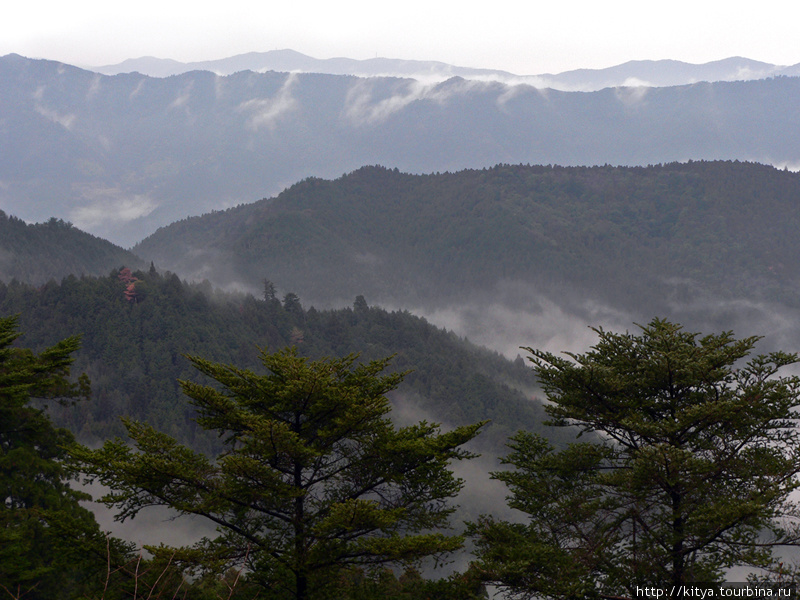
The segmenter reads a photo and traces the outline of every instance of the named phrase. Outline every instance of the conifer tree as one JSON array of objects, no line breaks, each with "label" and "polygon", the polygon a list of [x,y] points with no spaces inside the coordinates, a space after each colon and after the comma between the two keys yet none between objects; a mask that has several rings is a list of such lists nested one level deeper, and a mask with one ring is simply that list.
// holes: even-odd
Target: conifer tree
[{"label": "conifer tree", "polygon": [[44,408],[32,402],[37,399],[49,399],[64,402],[88,394],[88,380],[81,378],[78,384],[71,384],[68,379],[72,355],[79,347],[79,338],[68,338],[37,354],[27,349],[14,347],[12,343],[22,335],[17,332],[17,317],[0,318],[0,596],[53,600],[76,597],[91,590],[93,584],[101,582],[106,572],[107,550],[116,552],[121,548],[117,543],[109,547],[91,512],[78,503],[90,496],[70,488],[70,480],[76,475],[68,466],[67,447],[74,442],[71,432],[53,425]]},{"label": "conifer tree", "polygon": [[517,597],[636,596],[636,586],[668,587],[687,583],[720,581],[731,566],[777,569],[773,549],[798,544],[798,512],[789,495],[797,488],[800,469],[800,433],[796,425],[800,380],[795,376],[778,376],[779,369],[797,363],[797,355],[778,352],[757,356],[743,364],[758,338],[735,339],[730,332],[701,337],[665,320],[654,319],[636,335],[595,330],[600,339],[590,352],[563,357],[528,348],[547,397],[553,426],[575,425],[594,439],[557,451],[542,438],[522,431],[510,441],[511,454],[503,461],[513,469],[493,474],[511,489],[510,506],[526,514],[527,523],[508,523],[485,517],[471,527],[477,546],[477,566],[485,580],[499,583]]},{"label": "conifer tree", "polygon": [[118,439],[95,451],[84,449],[78,454],[87,472],[113,490],[103,501],[119,509],[118,519],[132,518],[145,507],[162,504],[185,514],[203,515],[217,524],[219,536],[178,552],[178,559],[223,569],[235,565],[247,567],[248,581],[259,583],[266,597],[306,599],[326,597],[348,567],[413,562],[430,555],[438,556],[461,547],[463,538],[438,532],[454,509],[447,503],[463,485],[448,469],[448,462],[473,456],[460,447],[475,436],[483,424],[460,427],[445,433],[427,422],[396,429],[388,417],[390,405],[385,395],[399,384],[403,374],[379,374],[388,366],[388,359],[358,365],[356,356],[310,361],[297,355],[294,349],[261,354],[265,375],[191,356],[194,366],[217,383],[213,386],[182,381],[183,390],[198,410],[198,424],[221,435],[226,450],[212,461],[142,423],[125,421],[135,449]]}]

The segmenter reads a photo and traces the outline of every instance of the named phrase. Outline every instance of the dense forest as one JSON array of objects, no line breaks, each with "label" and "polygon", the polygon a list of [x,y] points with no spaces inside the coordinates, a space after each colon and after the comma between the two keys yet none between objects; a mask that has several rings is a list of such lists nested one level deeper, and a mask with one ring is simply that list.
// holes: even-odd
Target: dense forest
[{"label": "dense forest", "polygon": [[[260,372],[195,356],[185,357],[206,380],[183,379],[178,385],[196,411],[196,428],[216,438],[164,432],[165,418],[157,425],[129,417],[121,419],[128,439],[115,438],[94,449],[78,443],[69,431],[54,424],[46,407],[54,402],[68,412],[91,395],[87,377],[68,377],[81,339],[74,335],[37,350],[13,345],[20,338],[18,317],[0,318],[0,526],[0,585],[12,598],[36,600],[155,597],[326,600],[340,599],[473,600],[487,597],[484,583],[496,584],[519,598],[636,598],[642,588],[660,590],[701,581],[704,589],[721,590],[731,567],[749,568],[747,597],[777,590],[785,597],[800,575],[783,554],[800,543],[797,509],[790,499],[800,472],[800,437],[795,418],[800,395],[800,377],[778,373],[798,362],[798,355],[780,351],[749,357],[759,337],[735,338],[731,332],[701,335],[658,317],[632,334],[594,330],[599,340],[588,353],[559,355],[526,347],[548,401],[543,408],[556,432],[523,426],[509,441],[502,468],[490,474],[508,487],[507,505],[524,515],[505,520],[496,506],[476,516],[450,506],[464,486],[452,463],[477,458],[465,445],[478,436],[489,420],[444,429],[413,414],[408,425],[392,422],[389,397],[410,373],[387,370],[394,357],[365,361],[356,355],[310,360],[298,352],[306,337],[297,320],[272,319],[278,330],[292,324],[293,347],[259,353]],[[124,521],[156,506],[212,520],[217,534],[180,547],[149,545],[146,556],[133,545],[104,534],[83,502],[91,498],[73,487],[75,476],[107,488],[100,500]],[[98,283],[116,294],[123,310],[154,303],[161,275],[123,269]],[[473,540],[472,559],[462,572],[440,579],[424,579],[416,568],[426,557],[438,561],[463,548],[468,536]],[[265,281],[263,310],[314,319],[293,293],[278,301]],[[372,310],[361,295],[354,301],[352,322]],[[442,398],[442,408],[457,422],[460,405]],[[451,529],[453,515],[470,518],[463,533]],[[492,406],[466,402],[466,409],[492,414]],[[19,298],[20,283],[4,287],[4,295]],[[151,413],[169,419],[170,413],[150,405]],[[575,441],[575,427],[588,437]],[[491,400],[487,386],[479,394]]]},{"label": "dense forest", "polygon": [[416,176],[381,167],[365,167],[333,181],[311,178],[294,185],[276,197],[180,221],[159,230],[128,252],[56,219],[32,226],[4,214],[0,220],[0,274],[7,283],[13,278],[38,285],[70,275],[103,275],[124,264],[139,269],[151,262],[191,280],[208,279],[215,286],[260,294],[262,277],[267,276],[284,292],[291,290],[318,307],[347,306],[357,294],[387,306],[436,308],[461,302],[496,301],[518,308],[530,300],[530,293],[508,293],[515,285],[558,298],[562,306],[585,296],[644,316],[714,300],[767,300],[796,308],[799,277],[795,235],[800,182],[798,174],[755,163],[721,162],[692,162],[640,167],[575,167],[500,165],[487,169]]},{"label": "dense forest", "polygon": [[333,181],[312,178],[298,183],[275,198],[177,222],[156,232],[133,249],[139,256],[187,276],[207,277],[219,285],[257,286],[260,272],[313,301],[330,305],[362,293],[377,301],[403,306],[442,305],[472,299],[491,299],[503,282],[527,283],[568,303],[570,297],[591,297],[631,311],[646,305],[650,315],[672,302],[687,303],[715,298],[769,299],[796,306],[799,278],[797,237],[800,175],[757,164],[730,162],[690,162],[641,167],[576,167],[501,165],[487,169],[415,176],[380,167],[366,167]]},{"label": "dense forest", "polygon": [[476,443],[499,453],[507,437],[521,427],[540,430],[542,417],[540,402],[531,400],[536,380],[521,359],[513,363],[494,353],[477,347],[404,311],[391,312],[370,305],[360,296],[349,309],[323,310],[303,307],[300,298],[292,293],[276,299],[271,282],[264,298],[220,292],[207,283],[190,284],[169,273],[160,274],[153,268],[146,272],[123,269],[104,277],[67,277],[60,283],[52,281],[40,288],[20,283],[0,284],[0,315],[19,314],[24,345],[39,349],[67,335],[81,335],[82,343],[74,367],[92,380],[92,401],[57,412],[57,421],[85,441],[93,442],[124,433],[119,417],[128,416],[145,421],[203,450],[214,440],[197,438],[193,409],[183,400],[177,380],[198,377],[185,356],[189,354],[249,368],[257,368],[259,348],[277,349],[289,345],[297,346],[302,355],[318,358],[359,353],[364,361],[394,356],[390,369],[410,372],[394,397],[410,413],[456,426],[491,418],[492,424]]},{"label": "dense forest", "polygon": [[[536,302],[533,292],[548,295],[561,309],[584,299],[634,311],[703,306],[720,299],[797,309],[798,174],[750,163],[694,162],[636,168],[512,166],[422,176],[374,166],[332,180],[306,179],[275,198],[174,223],[127,252],[56,219],[34,226],[0,213],[0,333],[0,584],[11,597],[37,600],[158,597],[323,600],[473,600],[486,597],[485,584],[498,585],[519,598],[633,598],[638,585],[725,581],[731,568],[750,568],[750,584],[800,581],[786,549],[800,545],[800,514],[789,500],[800,474],[797,417],[800,377],[781,374],[797,367],[798,355],[780,350],[752,356],[761,338],[699,333],[660,317],[619,334],[599,327],[588,332],[597,342],[587,352],[526,346],[513,361],[406,311],[383,308],[473,302],[471,317],[480,320],[486,307]],[[182,548],[148,547],[144,556],[132,544],[104,536],[73,483],[82,476],[103,487],[105,505],[126,519],[154,506],[211,519],[219,535]],[[458,574],[431,581],[419,561],[450,557],[459,551]],[[517,295],[496,297],[508,282],[521,283]],[[548,324],[544,318],[526,324],[525,333]],[[478,488],[462,484],[478,474]]]},{"label": "dense forest", "polygon": [[[356,364],[387,360],[388,375],[405,373],[400,384],[387,395],[393,404],[392,419],[402,426],[424,420],[443,423],[445,430],[490,420],[470,447],[494,457],[502,453],[507,438],[521,428],[541,432],[561,447],[574,434],[546,430],[541,402],[536,399],[536,379],[521,358],[513,363],[405,311],[388,311],[368,304],[363,295],[355,298],[352,307],[334,310],[306,309],[294,292],[277,298],[273,282],[264,280],[262,297],[221,292],[206,282],[191,285],[169,272],[159,273],[153,265],[147,271],[116,269],[105,277],[68,277],[38,287],[16,281],[0,284],[0,315],[14,315],[21,334],[15,345],[41,351],[69,335],[81,339],[74,356],[73,373],[87,375],[92,384],[88,399],[64,404],[38,403],[56,426],[69,429],[78,441],[94,446],[114,437],[127,438],[125,419],[134,419],[173,437],[201,454],[210,456],[222,450],[221,437],[198,426],[197,408],[187,401],[179,381],[205,383],[209,380],[194,367],[190,355],[263,373],[260,353],[294,346],[300,357],[315,358],[357,356]],[[351,573],[352,581],[337,584],[339,590],[353,586],[354,598],[383,597],[394,589],[400,599],[441,589],[442,597],[455,592],[455,598],[474,597],[475,579],[462,585],[455,581],[427,582],[413,569],[399,580],[389,572]],[[76,563],[76,573],[88,568],[94,586],[103,580],[102,545],[93,533],[87,558]],[[464,506],[453,523],[459,530],[465,518],[474,518],[483,502],[467,495],[458,501]],[[139,577],[131,575],[132,550],[120,544],[114,559],[125,563],[128,575],[113,578],[124,587]],[[182,578],[176,571],[158,585],[181,585]],[[239,586],[240,598],[254,597],[249,586]],[[222,583],[212,579],[208,585],[217,590]],[[165,568],[158,561],[148,569]],[[141,585],[153,580],[142,576]]]},{"label": "dense forest", "polygon": [[102,239],[84,232],[64,221],[53,218],[43,223],[29,224],[0,210],[0,280],[8,282],[13,279],[40,285],[51,279],[59,280],[68,274],[79,275],[106,275],[114,266],[127,265],[133,268],[144,266],[141,260],[133,254]]}]

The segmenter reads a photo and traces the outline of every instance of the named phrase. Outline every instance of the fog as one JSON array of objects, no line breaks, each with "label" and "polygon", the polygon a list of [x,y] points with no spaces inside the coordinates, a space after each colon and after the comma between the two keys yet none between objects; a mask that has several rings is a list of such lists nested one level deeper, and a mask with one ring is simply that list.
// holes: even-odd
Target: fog
[{"label": "fog", "polygon": [[[474,343],[496,351],[511,360],[528,356],[525,346],[558,354],[562,352],[584,353],[598,340],[594,327],[615,331],[636,331],[637,327],[658,316],[683,324],[688,331],[706,334],[730,330],[739,338],[753,335],[764,336],[755,349],[756,354],[778,349],[794,352],[800,347],[800,321],[796,309],[779,304],[742,298],[724,299],[697,296],[689,301],[666,300],[657,306],[642,306],[635,309],[622,309],[598,300],[584,290],[573,290],[559,294],[545,293],[526,283],[506,281],[480,295],[466,296],[459,303],[438,306],[416,307],[378,305],[389,310],[407,310]],[[486,452],[474,459],[453,462],[452,469],[455,475],[464,480],[464,489],[454,501],[460,508],[451,519],[452,533],[462,533],[465,521],[472,521],[482,514],[491,514],[500,519],[519,521],[525,516],[507,507],[508,490],[502,483],[492,479],[491,473],[504,468],[499,461],[503,451]],[[136,518],[123,523],[114,521],[114,511],[96,503],[90,503],[102,528],[141,547],[148,544],[191,545],[205,536],[215,536],[214,524],[204,518],[181,516],[163,508],[146,508]],[[444,431],[454,426],[441,416],[422,409],[417,399],[408,394],[394,394],[391,417],[399,427],[423,420],[441,423]],[[472,557],[468,543],[464,551],[454,554],[448,564],[434,570],[431,562],[422,563],[427,577],[441,577],[466,568]],[[103,491],[95,485],[87,490],[96,498]],[[350,300],[335,303],[341,306],[351,306]],[[313,304],[301,297],[304,307]]]},{"label": "fog", "polygon": [[264,126],[272,132],[278,121],[285,115],[297,107],[297,102],[293,95],[293,88],[296,84],[298,77],[294,74],[289,74],[280,89],[273,98],[256,98],[245,101],[239,105],[238,111],[251,115],[247,122],[249,129],[257,131]]},{"label": "fog", "polygon": [[528,353],[520,347],[529,347],[554,353],[569,352],[575,353],[586,352],[597,340],[596,328],[620,332],[637,330],[654,318],[664,318],[682,325],[687,331],[708,334],[731,330],[737,338],[756,336],[761,337],[754,350],[755,354],[777,350],[800,352],[800,310],[779,303],[741,298],[724,299],[703,295],[688,301],[664,300],[656,305],[647,303],[631,308],[621,308],[597,299],[588,291],[576,289],[556,295],[539,291],[532,285],[522,282],[503,282],[488,294],[482,294],[448,306],[390,307],[394,310],[404,308],[437,326],[451,331],[475,344],[497,351],[510,360]]},{"label": "fog", "polygon": [[117,188],[99,188],[84,190],[83,199],[88,203],[69,210],[69,220],[77,227],[84,230],[93,230],[111,224],[124,224],[147,216],[155,210],[158,206],[157,202],[147,195],[141,194],[128,194]]},{"label": "fog", "polygon": [[165,507],[149,507],[144,509],[134,518],[120,522],[115,519],[117,512],[115,508],[110,508],[98,501],[109,489],[97,483],[82,485],[74,482],[73,487],[88,493],[92,496],[92,500],[81,502],[84,506],[93,512],[101,530],[126,541],[135,543],[138,549],[144,550],[144,546],[156,546],[163,544],[173,547],[189,546],[199,541],[204,537],[215,537],[215,525],[209,520],[202,517],[190,515],[180,515],[175,511]]},{"label": "fog", "polygon": [[582,352],[588,349],[597,338],[592,326],[616,330],[623,330],[631,327],[630,317],[609,307],[586,301],[583,313],[572,313],[546,296],[532,295],[529,308],[519,308],[497,302],[486,304],[460,304],[438,309],[410,309],[412,313],[420,315],[434,325],[451,331],[475,344],[495,350],[510,360],[529,354],[520,347],[526,347],[558,353],[563,351]]}]

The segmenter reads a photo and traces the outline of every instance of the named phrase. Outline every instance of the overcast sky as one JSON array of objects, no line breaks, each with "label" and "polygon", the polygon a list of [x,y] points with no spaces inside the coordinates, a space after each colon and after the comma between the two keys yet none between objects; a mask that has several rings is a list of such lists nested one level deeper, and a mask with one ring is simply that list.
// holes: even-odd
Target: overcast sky
[{"label": "overcast sky", "polygon": [[783,65],[800,63],[800,2],[763,1],[738,7],[728,1],[680,0],[656,3],[639,0],[576,1],[550,0],[543,2],[496,0],[478,4],[461,1],[411,0],[395,3],[359,0],[203,1],[140,0],[125,2],[85,0],[36,2],[9,0],[0,19],[0,55],[14,52],[29,57],[54,59],[82,66],[101,66],[144,55],[188,61],[221,58],[246,52],[290,48],[317,58],[344,56],[360,59],[380,57],[444,61],[455,65],[500,69],[523,75],[554,73],[579,68],[603,68],[634,59],[674,59],[697,63],[737,56]]}]

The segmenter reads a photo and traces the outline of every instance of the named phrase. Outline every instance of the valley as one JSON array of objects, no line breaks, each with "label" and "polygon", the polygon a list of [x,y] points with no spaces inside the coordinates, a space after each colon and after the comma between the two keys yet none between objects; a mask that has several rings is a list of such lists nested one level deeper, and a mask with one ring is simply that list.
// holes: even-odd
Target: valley
[{"label": "valley", "polygon": [[[660,355],[675,361],[699,405],[722,396],[736,411],[715,406],[686,432],[714,431],[697,454],[721,452],[715,440],[736,434],[744,403],[794,390],[794,379],[777,380],[765,366],[749,375],[735,351],[721,358],[702,345],[729,338],[692,337],[692,332],[747,338],[759,353],[800,350],[800,161],[797,69],[735,58],[699,66],[671,61],[634,61],[611,69],[531,76],[418,61],[320,61],[285,51],[194,63],[141,59],[94,70],[13,55],[0,58],[0,318],[10,316],[22,335],[1,358],[22,372],[66,336],[81,336],[71,373],[91,379],[91,396],[83,402],[30,406],[76,438],[84,458],[106,447],[121,462],[128,418],[170,437],[149,439],[138,451],[192,457],[187,463],[218,455],[221,466],[250,440],[228,445],[222,435],[198,426],[197,403],[187,403],[186,390],[210,380],[197,371],[197,358],[228,366],[229,373],[265,374],[264,354],[294,347],[301,365],[353,355],[356,366],[390,357],[387,374],[405,373],[388,395],[392,426],[402,429],[433,422],[449,431],[488,421],[465,447],[482,456],[450,465],[466,482],[453,519],[455,534],[468,530],[476,545],[458,554],[449,572],[467,573],[471,559],[482,552],[484,579],[452,581],[426,566],[423,579],[362,580],[364,572],[348,571],[350,599],[365,600],[394,589],[400,597],[484,598],[480,582],[520,576],[496,566],[480,535],[533,536],[512,552],[541,551],[548,561],[613,579],[617,574],[530,543],[544,534],[521,533],[522,513],[552,510],[567,521],[595,500],[579,497],[566,510],[556,505],[589,480],[570,485],[588,472],[547,461],[574,455],[575,464],[593,460],[583,441],[601,447],[618,430],[647,419],[644,438],[666,421],[659,403],[668,396],[677,424],[688,396],[654,387],[642,391],[642,408],[622,424],[592,421],[579,440],[577,428],[549,425],[558,395],[538,378],[532,356],[577,360],[610,331],[621,333],[585,371],[601,406],[638,394],[608,374],[630,355],[660,376]],[[544,509],[523,495],[525,484],[504,486],[488,473],[512,468],[499,460],[513,451],[518,468],[549,444],[545,471],[559,474],[543,482],[566,486]],[[100,523],[139,545],[192,540],[212,532],[193,521],[161,531],[171,512],[143,513],[138,526],[115,524],[108,509],[96,508]],[[750,470],[768,462],[747,458],[741,487],[750,491]],[[781,353],[769,355],[791,375],[800,369]],[[745,526],[747,540],[769,519],[760,514]],[[598,471],[629,468],[611,453]],[[342,444],[340,458],[379,434]],[[49,396],[60,374],[32,390]],[[305,415],[297,417],[289,440],[302,432]],[[636,495],[647,473],[620,494]],[[377,464],[392,454],[383,447],[368,463]],[[764,444],[747,437],[741,448],[781,446]],[[594,526],[606,519],[603,506],[588,521]],[[285,443],[270,425],[272,449]],[[709,351],[714,365],[696,377]],[[509,507],[509,489],[523,501]],[[366,494],[362,510],[379,496]]]}]

